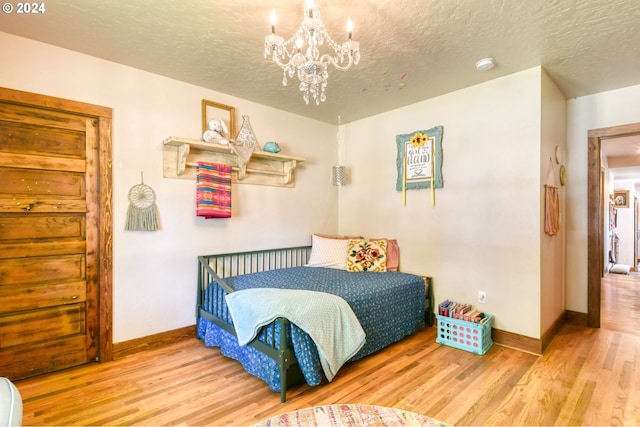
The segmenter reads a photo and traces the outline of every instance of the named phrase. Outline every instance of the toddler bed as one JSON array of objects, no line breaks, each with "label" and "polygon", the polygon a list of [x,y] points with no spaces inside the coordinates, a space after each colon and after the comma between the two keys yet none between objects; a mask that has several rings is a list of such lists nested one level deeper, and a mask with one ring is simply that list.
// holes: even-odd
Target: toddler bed
[{"label": "toddler bed", "polygon": [[[325,377],[330,381],[342,362],[357,360],[381,349],[424,327],[425,313],[425,279],[419,276],[395,271],[377,272],[368,271],[354,272],[317,262],[318,238],[314,235],[314,244],[316,256],[312,257],[312,246],[200,256],[199,263],[197,305],[197,336],[208,346],[219,347],[223,355],[239,361],[247,372],[260,378],[274,391],[280,392],[281,401],[285,402],[287,386],[304,380],[310,385],[319,385]],[[301,325],[282,316],[275,316],[272,322],[256,328],[257,334],[247,345],[239,345],[238,330],[242,334],[243,327],[238,321],[234,325],[233,306],[241,295],[245,304],[251,304],[251,293],[256,293],[255,310],[262,310],[266,300],[260,299],[263,292],[287,295],[298,293],[307,299],[298,305],[317,309],[316,313],[326,311],[318,307],[324,296],[344,300],[360,325],[351,327],[344,321],[345,315],[339,313],[337,350],[316,344],[317,337],[307,324]],[[332,361],[333,352],[343,350],[343,345],[348,348],[333,370],[327,370],[327,357]],[[325,336],[329,328],[324,318],[319,328]],[[251,306],[243,305],[243,311],[254,311]],[[360,326],[365,338],[355,329]],[[295,318],[305,320],[303,315]]]}]

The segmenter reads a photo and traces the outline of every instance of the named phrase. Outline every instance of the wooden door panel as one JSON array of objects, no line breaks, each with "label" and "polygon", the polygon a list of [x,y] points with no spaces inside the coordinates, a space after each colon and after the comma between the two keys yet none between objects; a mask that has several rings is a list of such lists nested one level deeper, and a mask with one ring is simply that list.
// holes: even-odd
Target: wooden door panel
[{"label": "wooden door panel", "polygon": [[83,215],[79,214],[70,214],[48,215],[34,213],[30,215],[14,215],[0,214],[0,242],[10,240],[15,240],[65,238],[85,239],[85,220]]},{"label": "wooden door panel", "polygon": [[62,158],[48,157],[25,154],[16,154],[0,152],[0,166],[22,168],[68,171],[85,172],[86,162],[82,160]]},{"label": "wooden door panel", "polygon": [[87,209],[86,200],[80,200],[48,199],[40,198],[6,198],[2,199],[0,193],[0,213],[24,213],[29,212],[33,213],[40,212],[45,213],[74,212],[85,213]]},{"label": "wooden door panel", "polygon": [[85,254],[79,255],[75,255],[44,257],[33,257],[9,259],[0,260],[0,286],[12,285],[21,283],[26,285],[30,284],[85,280],[86,269]]},{"label": "wooden door panel", "polygon": [[73,304],[35,310],[22,311],[0,316],[0,350],[15,346],[32,344],[53,339],[85,334],[85,303],[80,303]]},{"label": "wooden door panel", "polygon": [[30,286],[26,286],[22,284],[0,286],[0,299],[2,302],[0,309],[0,315],[20,311],[30,310],[82,302],[86,302],[86,281],[73,281],[71,282],[55,283],[35,284]]},{"label": "wooden door panel", "polygon": [[84,254],[86,251],[86,241],[59,241],[29,242],[21,242],[23,241],[4,243],[0,242],[0,259],[14,258],[18,258],[30,256],[48,256],[70,254]]},{"label": "wooden door panel", "polygon": [[[29,123],[20,123],[3,120],[0,120],[0,126],[4,130],[0,135],[0,151],[8,153],[30,154],[33,155],[62,157],[84,159],[86,155],[86,145],[84,131],[72,132],[49,126],[36,125]],[[55,140],[55,144],[51,143]]]},{"label": "wooden door panel", "polygon": [[68,198],[84,199],[85,187],[85,178],[82,173],[72,172],[53,171],[32,169],[20,169],[13,167],[0,167],[0,182],[2,182],[2,187],[0,191],[4,194],[16,196],[26,196],[30,197],[45,196],[48,198],[55,198],[59,197]]},{"label": "wooden door panel", "polygon": [[43,341],[37,344],[26,346],[16,346],[0,350],[0,373],[9,378],[23,378],[38,375],[87,363],[86,352],[86,338],[82,336],[74,336],[61,339]]},{"label": "wooden door panel", "polygon": [[[75,131],[84,133],[86,117],[82,115],[72,114],[63,111],[47,109],[20,104],[4,103],[0,103],[0,121],[28,124],[36,126],[42,126],[60,129],[67,133]],[[11,138],[16,136],[3,132],[6,138]],[[18,138],[24,138],[24,136],[18,136]],[[29,135],[28,131],[25,135]],[[46,137],[45,133],[42,137]]]}]

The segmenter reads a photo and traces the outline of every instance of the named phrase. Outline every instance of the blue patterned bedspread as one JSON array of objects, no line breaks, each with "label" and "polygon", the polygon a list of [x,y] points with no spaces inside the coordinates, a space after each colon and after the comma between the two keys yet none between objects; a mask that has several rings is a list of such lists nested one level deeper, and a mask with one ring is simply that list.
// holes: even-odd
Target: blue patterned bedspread
[{"label": "blue patterned bedspread", "polygon": [[[366,344],[350,361],[357,360],[381,349],[424,327],[425,288],[423,279],[419,276],[398,272],[357,272],[318,267],[294,267],[249,274],[225,279],[227,283],[237,290],[264,287],[300,289],[331,293],[340,296],[349,303],[366,334]],[[223,355],[239,360],[248,372],[264,380],[273,391],[280,391],[278,365],[271,359],[249,346],[240,347],[235,337],[201,317],[198,327],[198,336],[204,340],[205,345],[220,347]],[[309,385],[318,385],[323,379],[322,369],[315,346],[307,334],[293,325],[287,338],[292,344],[299,364],[306,380]],[[213,312],[212,308],[207,306],[207,291],[213,287],[209,286],[204,296],[204,310]]]}]

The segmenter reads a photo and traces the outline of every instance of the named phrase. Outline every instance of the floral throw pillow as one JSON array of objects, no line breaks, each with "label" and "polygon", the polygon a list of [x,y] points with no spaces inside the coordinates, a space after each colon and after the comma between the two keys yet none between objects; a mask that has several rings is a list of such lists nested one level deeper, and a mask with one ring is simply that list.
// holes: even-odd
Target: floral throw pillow
[{"label": "floral throw pillow", "polygon": [[353,272],[382,272],[387,271],[387,240],[350,240],[349,243],[347,263],[347,270]]}]

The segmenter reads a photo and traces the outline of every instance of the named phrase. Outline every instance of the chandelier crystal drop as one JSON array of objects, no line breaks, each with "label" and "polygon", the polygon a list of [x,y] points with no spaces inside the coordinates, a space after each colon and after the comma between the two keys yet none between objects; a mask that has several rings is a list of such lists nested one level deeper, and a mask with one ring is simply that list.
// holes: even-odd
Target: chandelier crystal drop
[{"label": "chandelier crystal drop", "polygon": [[[344,71],[359,63],[360,57],[359,42],[352,40],[353,25],[350,18],[347,23],[348,40],[341,44],[336,43],[327,32],[318,9],[314,4],[314,0],[306,0],[304,6],[304,12],[302,24],[293,36],[287,40],[276,34],[275,27],[277,18],[274,10],[271,14],[271,33],[265,37],[264,54],[265,58],[271,58],[283,71],[282,85],[287,86],[290,79],[297,75],[299,82],[299,89],[303,94],[303,98],[306,104],[312,97],[317,105],[326,100],[325,90],[327,86],[329,64],[340,71]],[[321,54],[320,50],[325,44],[329,46],[328,53]]]}]

